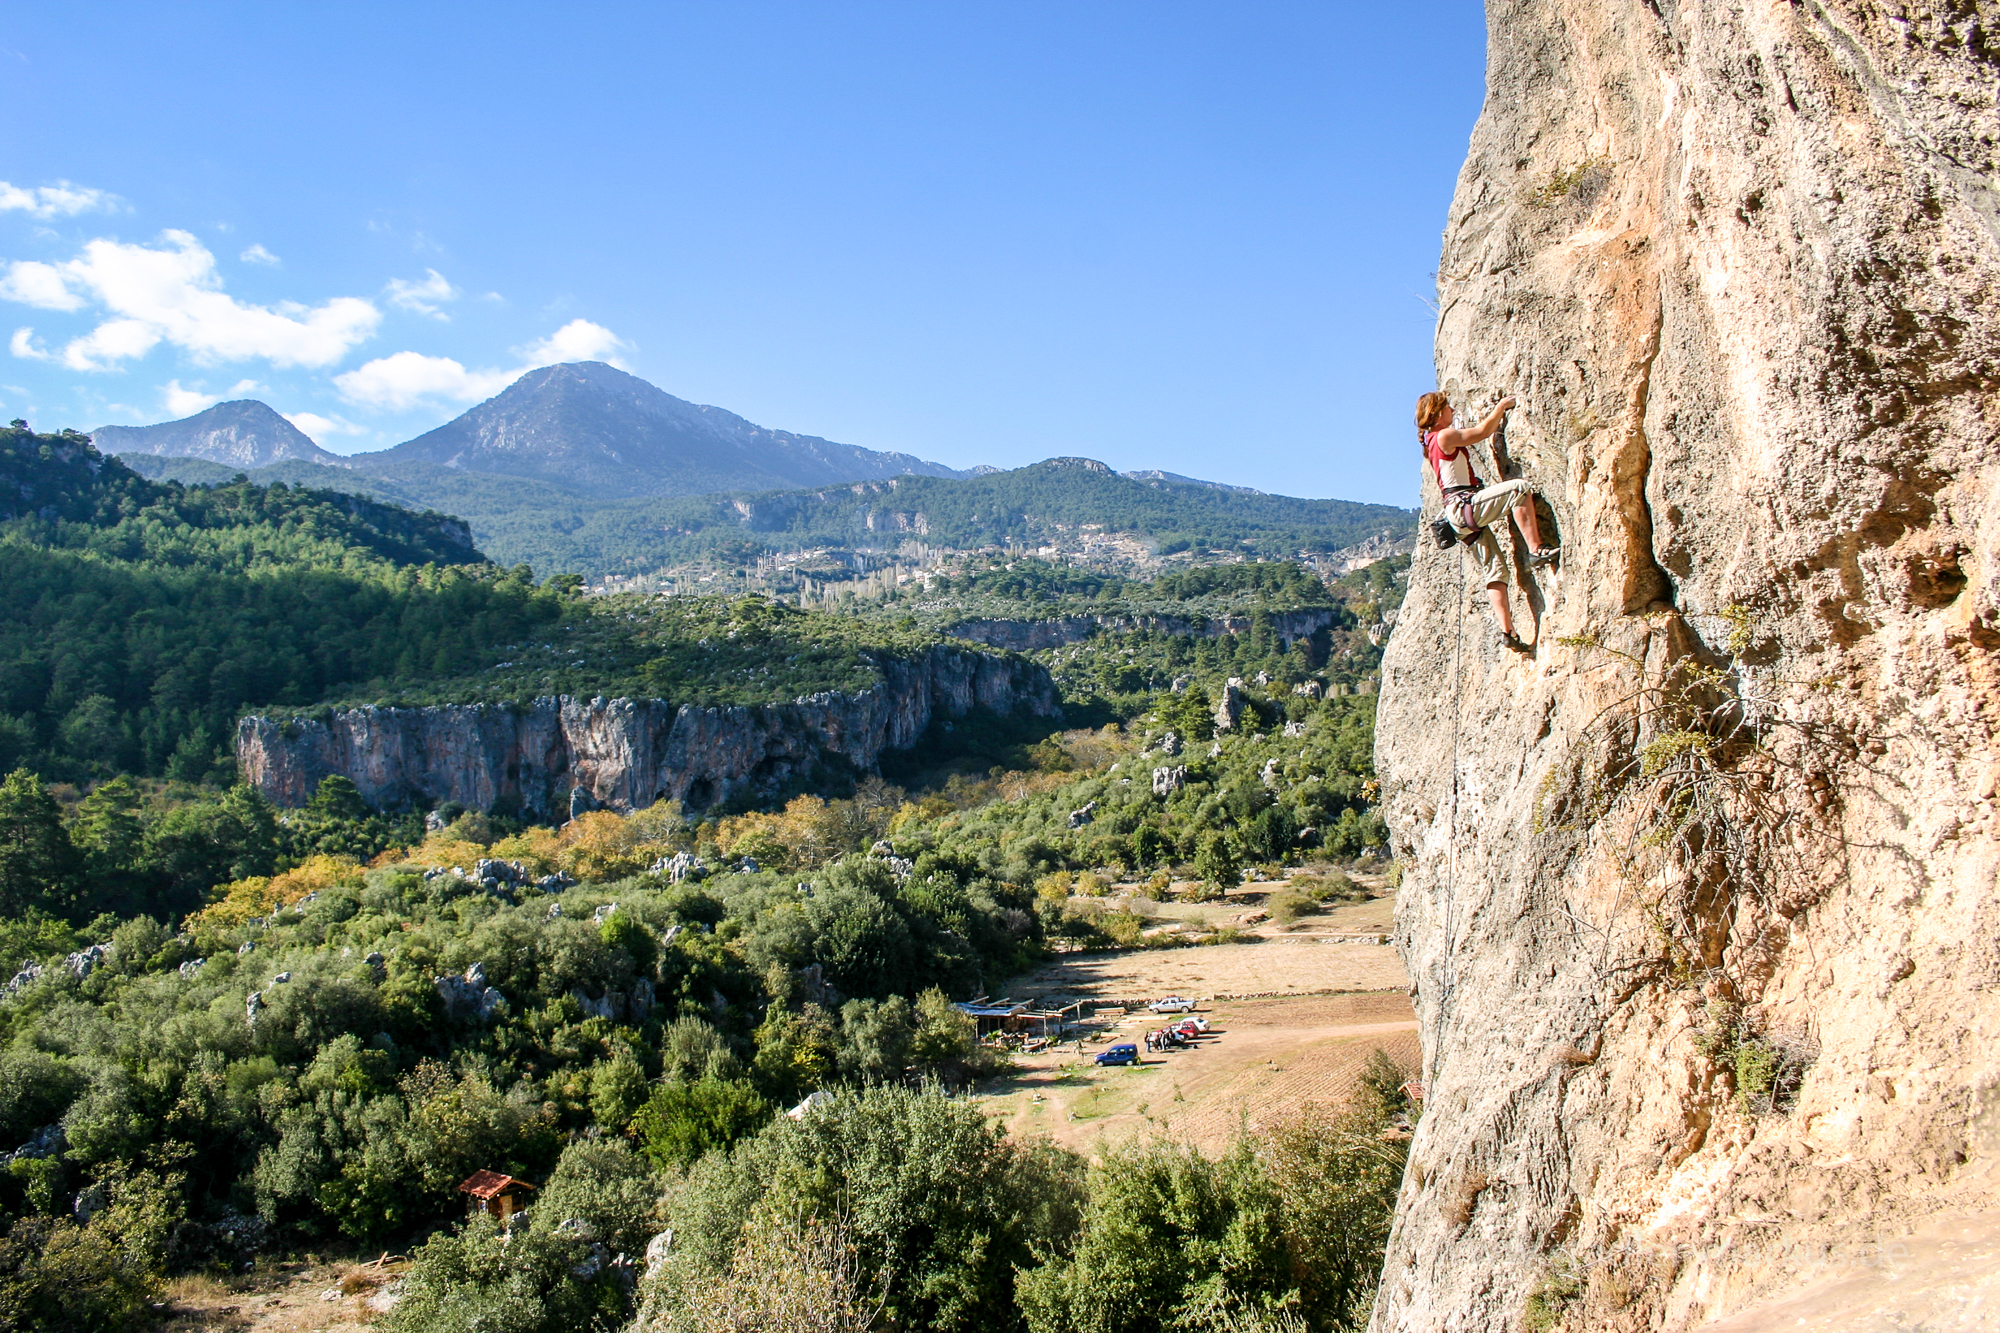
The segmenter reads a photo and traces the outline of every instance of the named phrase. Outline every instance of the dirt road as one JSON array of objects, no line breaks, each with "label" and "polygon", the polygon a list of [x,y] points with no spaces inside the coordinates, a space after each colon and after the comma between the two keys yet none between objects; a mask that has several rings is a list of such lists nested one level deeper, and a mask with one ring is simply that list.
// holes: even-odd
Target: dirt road
[{"label": "dirt road", "polygon": [[1334,943],[1285,938],[1270,938],[1241,943],[1169,949],[1069,955],[1012,981],[1007,992],[1013,999],[1040,999],[1061,996],[1105,998],[1181,994],[1196,996],[1339,990],[1407,990],[1408,979],[1393,945]]}]

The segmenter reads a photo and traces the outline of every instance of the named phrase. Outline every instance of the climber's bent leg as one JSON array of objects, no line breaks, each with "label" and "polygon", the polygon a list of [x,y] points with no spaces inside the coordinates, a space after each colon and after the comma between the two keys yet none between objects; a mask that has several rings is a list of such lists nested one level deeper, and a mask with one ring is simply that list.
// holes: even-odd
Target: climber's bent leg
[{"label": "climber's bent leg", "polygon": [[1494,582],[1487,585],[1487,592],[1502,635],[1506,638],[1513,638],[1510,605],[1506,583]]},{"label": "climber's bent leg", "polygon": [[1528,550],[1532,563],[1545,563],[1554,557],[1554,548],[1545,548],[1539,532],[1538,516],[1534,504],[1534,493],[1527,479],[1518,478],[1481,489],[1472,499],[1473,515],[1481,526],[1497,523],[1510,511],[1528,544]]},{"label": "climber's bent leg", "polygon": [[1482,527],[1474,538],[1467,544],[1471,554],[1476,558],[1481,578],[1485,585],[1504,644],[1517,651],[1530,651],[1530,646],[1514,635],[1506,577],[1506,565],[1498,544],[1490,528]]},{"label": "climber's bent leg", "polygon": [[1512,511],[1516,522],[1528,542],[1530,552],[1540,552],[1544,546],[1538,530],[1538,518],[1532,495],[1525,497]]},{"label": "climber's bent leg", "polygon": [[1524,507],[1532,510],[1532,488],[1526,479],[1518,478],[1486,487],[1475,494],[1471,502],[1474,520],[1483,528],[1502,521],[1510,509],[1517,513]]}]

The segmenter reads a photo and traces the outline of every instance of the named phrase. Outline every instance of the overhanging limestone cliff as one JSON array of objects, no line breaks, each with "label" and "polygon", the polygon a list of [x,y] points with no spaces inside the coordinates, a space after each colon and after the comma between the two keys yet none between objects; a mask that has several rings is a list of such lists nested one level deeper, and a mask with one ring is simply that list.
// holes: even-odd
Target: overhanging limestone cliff
[{"label": "overhanging limestone cliff", "polygon": [[1057,694],[1046,669],[1020,658],[938,646],[912,658],[882,659],[878,684],[854,694],[829,693],[763,706],[698,706],[658,700],[548,697],[524,707],[482,704],[406,708],[368,707],[338,710],[328,719],[246,716],[239,725],[235,750],[243,776],[279,805],[301,806],[326,775],[346,775],[377,807],[433,806],[450,800],[478,810],[504,805],[537,815],[562,814],[578,788],[597,804],[629,810],[671,797],[694,811],[739,795],[775,791],[832,759],[867,770],[887,751],[915,744],[936,717],[962,716],[977,706],[1005,714],[1060,715]]},{"label": "overhanging limestone cliff", "polygon": [[[1398,918],[1426,1044],[1427,1094],[1372,1327],[1414,1333],[1518,1328],[1531,1297],[1557,1328],[1685,1329],[1865,1263],[1869,1251],[1942,1209],[1993,1210],[2000,1141],[2000,903],[1995,899],[2000,541],[1995,485],[2000,419],[2000,213],[1994,5],[1491,0],[1487,101],[1453,200],[1440,267],[1439,382],[1468,418],[1510,392],[1521,400],[1504,453],[1543,493],[1568,551],[1559,575],[1520,573],[1515,614],[1541,631],[1531,660],[1504,652],[1457,553],[1423,550],[1384,664],[1377,747],[1387,815],[1407,865]],[[1764,1077],[1772,1061],[1803,1077],[1795,1089]]]}]

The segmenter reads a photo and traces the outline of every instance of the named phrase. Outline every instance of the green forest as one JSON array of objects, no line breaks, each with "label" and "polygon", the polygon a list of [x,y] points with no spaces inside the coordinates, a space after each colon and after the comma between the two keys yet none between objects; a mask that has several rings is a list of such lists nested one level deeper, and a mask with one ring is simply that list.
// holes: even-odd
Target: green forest
[{"label": "green forest", "polygon": [[[1407,558],[1380,562],[1330,583],[1285,560],[1198,567],[1143,583],[1037,561],[1000,560],[876,604],[812,612],[754,597],[581,598],[575,580],[485,562],[452,519],[287,484],[193,485],[144,479],[74,437],[0,435],[0,559],[7,560],[0,887],[0,1330],[144,1331],[173,1281],[240,1281],[300,1254],[406,1252],[413,1261],[385,1330],[752,1329],[804,1301],[839,1329],[1352,1330],[1365,1325],[1410,1128],[1409,1072],[1378,1058],[1348,1107],[1245,1130],[1219,1160],[1147,1140],[1094,1159],[1000,1131],[967,1096],[1005,1065],[952,1002],[992,992],[1057,951],[1224,944],[1232,933],[1148,935],[1144,895],[1214,895],[1247,875],[1305,866],[1297,883],[1332,901],[1356,891],[1343,869],[1386,864],[1372,770],[1374,627],[1398,605]],[[1065,696],[1062,727],[965,717],[839,789],[689,818],[670,803],[541,826],[481,810],[373,810],[345,777],[327,778],[304,809],[278,809],[235,778],[225,739],[244,708],[494,698],[583,689],[743,702],[866,684],[879,657],[939,643],[967,613],[1024,619],[1083,613],[1179,617],[1039,651]],[[525,1221],[468,1220],[460,1182],[484,1169],[535,1183]],[[1325,625],[1287,644],[1278,619],[1307,612]],[[1140,886],[1116,902],[1083,891],[1117,881]]]},{"label": "green forest", "polygon": [[426,673],[462,652],[513,641],[562,618],[573,579],[537,586],[526,567],[502,570],[477,553],[462,522],[331,492],[237,483],[212,488],[146,480],[102,455],[81,434],[37,435],[18,423],[0,434],[0,766],[29,765],[44,775],[77,782],[125,772],[195,782],[229,770],[228,732],[245,704],[314,703],[350,681]]},{"label": "green forest", "polygon": [[[1129,478],[1086,459],[1055,459],[1022,468],[959,479],[914,476],[815,490],[605,502],[542,483],[417,464],[367,474],[294,461],[259,470],[252,480],[369,491],[392,503],[442,508],[469,520],[480,547],[502,562],[576,571],[592,578],[707,559],[752,560],[763,553],[829,546],[892,547],[909,538],[957,550],[1036,544],[1089,523],[1142,540],[1161,553],[1220,551],[1255,558],[1287,558],[1305,551],[1334,551],[1386,532],[1400,537],[1414,528],[1414,514],[1394,506],[1292,498],[1199,483]],[[125,461],[152,476],[221,484],[231,480],[233,470],[205,461],[133,455]]]}]

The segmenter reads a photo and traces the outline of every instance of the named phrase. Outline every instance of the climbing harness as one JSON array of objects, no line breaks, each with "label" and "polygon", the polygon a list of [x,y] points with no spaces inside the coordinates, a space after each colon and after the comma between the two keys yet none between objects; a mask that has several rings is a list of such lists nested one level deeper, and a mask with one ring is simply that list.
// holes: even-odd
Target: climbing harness
[{"label": "climbing harness", "polygon": [[[1473,505],[1474,498],[1484,485],[1473,469],[1470,446],[1462,448],[1449,459],[1431,454],[1438,431],[1432,430],[1422,437],[1426,458],[1431,464],[1440,486],[1443,511],[1430,525],[1434,540],[1441,549],[1449,549],[1456,545],[1473,545],[1483,528],[1477,523]],[[1446,466],[1451,467],[1453,480],[1446,481]]]}]

